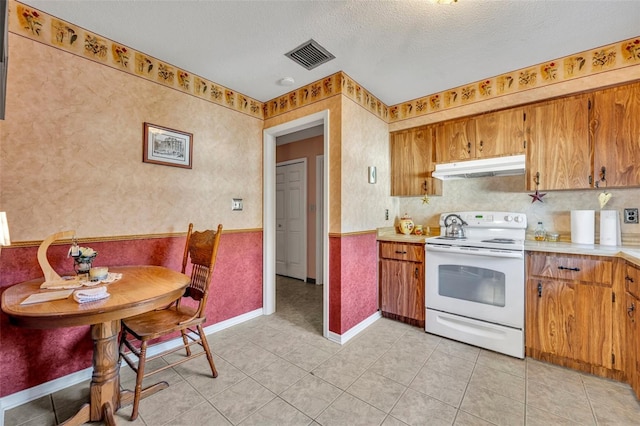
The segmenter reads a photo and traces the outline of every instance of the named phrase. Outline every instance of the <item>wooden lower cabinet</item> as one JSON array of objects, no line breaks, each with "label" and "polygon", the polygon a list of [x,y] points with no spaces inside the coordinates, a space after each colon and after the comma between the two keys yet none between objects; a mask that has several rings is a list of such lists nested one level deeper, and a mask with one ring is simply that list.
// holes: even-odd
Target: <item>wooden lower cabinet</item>
[{"label": "wooden lower cabinet", "polygon": [[625,336],[625,361],[627,377],[627,381],[635,391],[637,397],[640,397],[640,378],[638,372],[638,365],[639,357],[638,350],[640,347],[640,340],[637,335],[639,330],[638,323],[640,319],[640,314],[638,310],[640,307],[640,301],[634,296],[626,291],[625,296],[626,317],[625,320],[626,331]]},{"label": "wooden lower cabinet", "polygon": [[640,337],[638,334],[640,331],[640,292],[638,291],[640,287],[640,268],[628,263],[626,265],[624,278],[625,284],[625,309],[623,314],[625,319],[625,340],[624,344],[625,362],[625,367],[627,381],[633,389],[637,397],[640,398]]},{"label": "wooden lower cabinet", "polygon": [[588,284],[547,280],[540,278],[529,278],[527,285],[528,310],[526,319],[527,329],[526,334],[527,348],[532,355],[536,354],[540,357],[561,358],[600,367],[611,369],[613,364],[611,335],[612,325],[612,289]]},{"label": "wooden lower cabinet", "polygon": [[425,326],[424,261],[424,244],[416,244],[389,242],[380,242],[379,269],[379,307],[383,316],[421,327]]},{"label": "wooden lower cabinet", "polygon": [[625,376],[621,359],[615,348],[619,348],[614,314],[617,312],[615,303],[615,288],[619,283],[614,284],[613,275],[613,265],[615,259],[589,256],[567,255],[555,253],[527,252],[526,308],[526,355],[535,358],[577,369],[601,376],[622,380]]}]

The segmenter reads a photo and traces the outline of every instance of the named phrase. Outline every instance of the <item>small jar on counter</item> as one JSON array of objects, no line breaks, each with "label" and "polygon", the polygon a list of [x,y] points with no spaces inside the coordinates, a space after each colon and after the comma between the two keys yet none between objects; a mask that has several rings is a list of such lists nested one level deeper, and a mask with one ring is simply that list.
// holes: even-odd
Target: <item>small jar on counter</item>
[{"label": "small jar on counter", "polygon": [[534,237],[535,241],[545,241],[546,238],[546,234],[545,230],[541,221],[539,221],[536,228],[534,232]]},{"label": "small jar on counter", "polygon": [[546,234],[546,241],[553,242],[557,242],[559,239],[559,233],[555,232],[550,232]]}]

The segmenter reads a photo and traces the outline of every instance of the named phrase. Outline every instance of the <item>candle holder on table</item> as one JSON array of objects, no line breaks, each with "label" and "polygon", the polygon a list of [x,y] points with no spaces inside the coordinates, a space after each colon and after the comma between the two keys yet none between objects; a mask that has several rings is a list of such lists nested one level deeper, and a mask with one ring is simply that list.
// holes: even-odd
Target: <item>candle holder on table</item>
[{"label": "candle holder on table", "polygon": [[98,253],[91,248],[87,247],[82,247],[78,246],[77,242],[74,237],[71,248],[69,250],[69,254],[74,260],[74,270],[77,275],[88,275],[91,268],[94,260]]}]

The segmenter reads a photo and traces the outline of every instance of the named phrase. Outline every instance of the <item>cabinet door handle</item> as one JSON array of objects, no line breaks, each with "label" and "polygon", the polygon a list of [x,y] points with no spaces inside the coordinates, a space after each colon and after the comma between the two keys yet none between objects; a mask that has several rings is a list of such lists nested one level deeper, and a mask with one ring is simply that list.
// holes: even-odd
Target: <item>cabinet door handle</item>
[{"label": "cabinet door handle", "polygon": [[467,151],[469,155],[471,151],[471,142],[468,142],[467,145]]},{"label": "cabinet door handle", "polygon": [[538,297],[542,297],[542,286],[541,282],[538,282],[537,290],[538,292]]},{"label": "cabinet door handle", "polygon": [[632,318],[634,315],[635,307],[635,303],[631,303],[631,304],[627,309],[627,313],[630,318]]},{"label": "cabinet door handle", "polygon": [[419,270],[417,266],[415,269],[415,278],[418,278],[419,276]]},{"label": "cabinet door handle", "polygon": [[632,277],[628,276],[627,277],[626,275],[625,280],[631,283],[635,282],[634,281],[634,279]]},{"label": "cabinet door handle", "polygon": [[558,269],[562,270],[575,271],[580,271],[580,268],[574,267],[573,268],[571,267],[558,266]]},{"label": "cabinet door handle", "polygon": [[483,149],[483,141],[481,140],[479,144],[480,150],[482,153]]},{"label": "cabinet door handle", "polygon": [[396,250],[395,253],[398,254],[407,254],[407,253],[406,251],[402,251]]}]

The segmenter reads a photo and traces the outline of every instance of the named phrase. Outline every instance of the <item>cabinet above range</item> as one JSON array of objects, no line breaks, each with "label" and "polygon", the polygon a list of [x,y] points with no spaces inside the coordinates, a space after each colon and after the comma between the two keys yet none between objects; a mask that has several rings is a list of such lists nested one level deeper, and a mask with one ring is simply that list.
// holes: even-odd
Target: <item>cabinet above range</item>
[{"label": "cabinet above range", "polygon": [[[554,190],[629,187],[640,187],[640,81],[609,88],[534,103],[473,116],[455,119],[391,133],[391,166],[392,184],[391,195],[417,196],[442,194],[440,179],[460,177],[454,173],[440,171],[450,166],[470,167],[474,161],[491,163],[485,173],[465,173],[463,177],[474,177],[525,173],[525,190]],[[488,173],[493,168],[499,172],[503,162],[511,162],[513,158],[520,162],[515,173]],[[519,160],[526,157],[526,167]],[[416,159],[416,155],[422,155],[422,160]]]},{"label": "cabinet above range", "polygon": [[443,122],[436,126],[436,163],[447,163],[465,160],[524,154],[525,150],[524,131],[524,111],[520,108],[514,108]]}]

